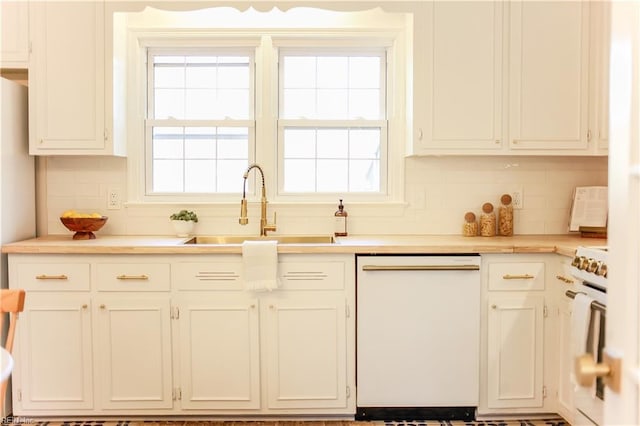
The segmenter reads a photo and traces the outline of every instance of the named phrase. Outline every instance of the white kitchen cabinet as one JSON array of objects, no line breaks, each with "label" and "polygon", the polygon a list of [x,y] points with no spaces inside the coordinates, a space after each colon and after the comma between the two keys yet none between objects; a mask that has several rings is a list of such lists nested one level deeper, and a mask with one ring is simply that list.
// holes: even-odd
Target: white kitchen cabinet
[{"label": "white kitchen cabinet", "polygon": [[590,2],[592,10],[591,16],[593,44],[591,69],[594,75],[592,79],[592,97],[594,100],[591,110],[591,119],[593,131],[592,137],[595,142],[595,148],[597,152],[605,154],[608,153],[609,140],[609,64],[611,20],[610,12],[611,6],[611,2],[605,1],[600,2]]},{"label": "white kitchen cabinet", "polygon": [[29,2],[25,0],[20,1],[0,1],[0,68],[19,69],[27,69],[29,64]]},{"label": "white kitchen cabinet", "polygon": [[29,72],[29,105],[30,155],[73,155],[110,154],[106,142],[104,97],[105,83],[105,50],[104,1],[87,2],[31,2],[30,9],[32,44],[32,54]]},{"label": "white kitchen cabinet", "polygon": [[589,66],[589,2],[540,2],[514,1],[510,3],[509,102],[510,121],[509,126],[511,150],[586,150],[588,146]]},{"label": "white kitchen cabinet", "polygon": [[553,362],[556,358],[549,350],[555,349],[554,326],[547,324],[550,300],[547,294],[547,277],[550,259],[548,255],[512,254],[482,254],[483,297],[484,301],[481,325],[481,383],[479,415],[496,414],[535,413],[552,412],[556,407],[555,398],[549,398],[548,394],[555,383]]},{"label": "white kitchen cabinet", "polygon": [[543,408],[543,331],[543,326],[544,295],[498,294],[491,294],[488,300],[488,346],[487,385],[488,391],[487,408]]},{"label": "white kitchen cabinet", "polygon": [[27,291],[24,311],[20,316],[14,355],[16,360],[13,375],[13,405],[14,413],[19,413],[25,410],[46,414],[53,414],[60,410],[69,410],[90,409],[94,408],[91,314],[91,301],[88,293],[68,292],[63,293]]},{"label": "white kitchen cabinet", "polygon": [[[414,125],[413,140],[408,153],[416,155],[606,155],[606,131],[608,116],[606,96],[606,68],[602,68],[606,57],[606,30],[602,30],[607,18],[598,11],[607,7],[587,1],[567,2],[542,1],[480,2],[429,1],[425,3],[420,25],[415,27],[414,75],[423,77],[414,81]],[[592,9],[597,10],[598,18],[592,17]]]},{"label": "white kitchen cabinet", "polygon": [[187,293],[178,297],[177,304],[179,311],[179,344],[180,359],[179,374],[181,382],[181,407],[185,410],[255,410],[260,408],[260,354],[259,331],[259,300],[241,291],[231,292],[210,292]]},{"label": "white kitchen cabinet", "polygon": [[415,145],[416,153],[424,153],[430,150],[466,152],[470,149],[485,150],[488,154],[503,146],[503,6],[503,2],[452,2],[436,1],[426,3],[425,32],[420,32],[423,28],[416,28],[423,38],[424,51],[417,53],[425,63],[425,76],[416,82],[417,87],[424,89],[424,96],[416,97],[417,115],[425,120],[418,120],[417,139]]},{"label": "white kitchen cabinet", "polygon": [[279,277],[282,287],[270,292],[244,291],[241,255],[219,255],[204,262],[196,256],[186,257],[172,264],[172,282],[178,293],[174,301],[179,312],[179,391],[182,409],[193,413],[240,414],[354,414],[356,400],[349,394],[355,383],[355,317],[350,314],[354,301],[355,283],[353,256],[317,255],[279,255]]},{"label": "white kitchen cabinet", "polygon": [[169,409],[173,407],[171,339],[171,316],[169,295],[148,293],[114,293],[96,297],[94,308],[96,323],[95,337],[97,350],[96,377],[100,392],[100,404],[102,409]]},{"label": "white kitchen cabinet", "polygon": [[92,329],[90,285],[90,263],[82,260],[61,255],[44,256],[26,255],[11,255],[8,260],[9,282],[11,288],[24,288],[27,293],[24,312],[20,316],[19,325],[16,330],[16,341],[14,350],[15,366],[12,377],[13,414],[26,412],[46,414],[54,414],[62,410],[74,411],[94,408],[93,388]]},{"label": "white kitchen cabinet", "polygon": [[346,299],[343,292],[331,291],[310,291],[295,294],[290,293],[271,296],[264,301],[263,308],[266,318],[264,341],[267,373],[267,403],[269,409],[292,409],[335,408],[345,410],[348,406],[347,335],[347,318]]}]

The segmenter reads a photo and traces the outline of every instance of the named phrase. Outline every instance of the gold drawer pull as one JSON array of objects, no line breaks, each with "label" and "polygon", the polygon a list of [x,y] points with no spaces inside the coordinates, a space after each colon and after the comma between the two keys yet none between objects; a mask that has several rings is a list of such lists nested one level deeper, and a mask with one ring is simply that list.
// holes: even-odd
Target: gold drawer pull
[{"label": "gold drawer pull", "polygon": [[534,276],[529,274],[513,275],[507,274],[503,276],[503,279],[507,280],[526,279],[533,279],[536,277]]},{"label": "gold drawer pull", "polygon": [[116,277],[119,280],[147,280],[150,278],[146,275],[142,274],[143,275],[120,275]]},{"label": "gold drawer pull", "polygon": [[49,275],[43,274],[36,276],[37,281],[38,280],[67,280],[68,278],[69,277],[63,274],[59,275]]}]

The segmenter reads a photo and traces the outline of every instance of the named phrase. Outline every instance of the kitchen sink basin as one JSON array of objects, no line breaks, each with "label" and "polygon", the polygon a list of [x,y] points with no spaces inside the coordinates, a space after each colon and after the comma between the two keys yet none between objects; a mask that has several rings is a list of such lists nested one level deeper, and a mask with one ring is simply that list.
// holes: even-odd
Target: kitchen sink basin
[{"label": "kitchen sink basin", "polygon": [[250,236],[242,236],[237,235],[233,236],[196,236],[186,241],[184,244],[202,244],[211,245],[234,244],[241,244],[245,241],[276,241],[280,244],[326,244],[335,243],[335,238],[331,235],[294,235]]}]

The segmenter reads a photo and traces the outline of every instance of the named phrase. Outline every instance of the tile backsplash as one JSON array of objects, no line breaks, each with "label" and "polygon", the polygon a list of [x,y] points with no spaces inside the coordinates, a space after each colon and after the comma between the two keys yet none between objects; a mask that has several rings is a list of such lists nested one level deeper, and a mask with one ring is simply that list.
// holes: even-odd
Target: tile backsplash
[{"label": "tile backsplash", "polygon": [[[514,212],[514,234],[566,234],[572,192],[575,186],[607,185],[607,157],[511,157],[414,157],[405,159],[405,202],[388,206],[375,206],[352,203],[345,197],[345,208],[348,212],[348,230],[351,235],[381,234],[460,234],[465,212],[472,211],[479,215],[484,201],[498,205],[501,194],[518,189],[523,191],[523,208]],[[117,235],[171,235],[173,231],[168,220],[168,215],[184,206],[158,205],[126,205],[127,163],[125,158],[103,157],[48,157],[42,161],[40,168],[43,175],[38,203],[47,207],[39,210],[40,223],[46,223],[47,231],[39,233],[60,234],[68,233],[59,220],[60,213],[68,209],[104,213],[110,220],[99,233]],[[278,213],[278,233],[332,233],[335,205],[328,203],[308,205],[281,204],[270,200],[269,211]],[[195,232],[201,234],[257,234],[259,207],[249,205],[250,225],[242,228],[238,223],[240,193],[237,202],[186,206],[197,211],[200,219]],[[124,205],[118,210],[107,210],[107,192],[109,188],[118,188]]]}]

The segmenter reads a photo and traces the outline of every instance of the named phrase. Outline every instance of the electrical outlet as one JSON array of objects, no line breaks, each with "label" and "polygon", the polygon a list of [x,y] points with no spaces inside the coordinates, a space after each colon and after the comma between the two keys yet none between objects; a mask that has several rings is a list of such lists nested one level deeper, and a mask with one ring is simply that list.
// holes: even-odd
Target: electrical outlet
[{"label": "electrical outlet", "polygon": [[107,196],[107,210],[116,210],[121,208],[121,197],[119,188],[112,187],[108,189]]},{"label": "electrical outlet", "polygon": [[514,209],[522,209],[523,207],[523,192],[522,188],[517,189],[511,192],[512,200],[512,205]]}]

